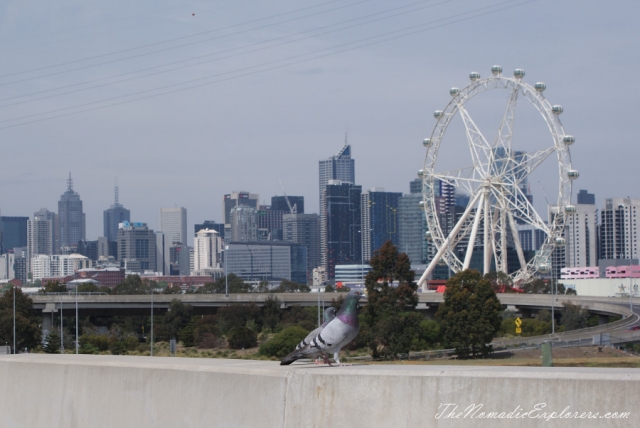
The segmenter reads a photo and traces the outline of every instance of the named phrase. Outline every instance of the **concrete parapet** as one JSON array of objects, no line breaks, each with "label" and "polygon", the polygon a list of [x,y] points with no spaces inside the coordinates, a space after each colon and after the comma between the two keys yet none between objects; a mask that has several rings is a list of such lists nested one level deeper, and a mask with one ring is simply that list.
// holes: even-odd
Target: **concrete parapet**
[{"label": "concrete parapet", "polygon": [[640,411],[636,406],[640,388],[640,369],[614,369],[396,365],[365,365],[334,368],[301,364],[283,367],[274,362],[234,360],[111,356],[27,355],[0,356],[0,427],[65,427],[136,427],[292,427],[515,427],[640,427]]}]

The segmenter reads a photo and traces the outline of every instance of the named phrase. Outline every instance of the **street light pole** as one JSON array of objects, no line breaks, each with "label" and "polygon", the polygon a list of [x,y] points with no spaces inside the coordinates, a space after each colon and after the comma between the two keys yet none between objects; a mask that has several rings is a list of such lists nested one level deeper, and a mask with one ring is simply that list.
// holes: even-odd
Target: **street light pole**
[{"label": "street light pole", "polygon": [[14,283],[13,288],[13,353],[15,354],[17,353],[16,346],[16,306],[15,289],[16,285]]},{"label": "street light pole", "polygon": [[79,334],[78,329],[79,325],[78,320],[78,292],[77,287],[78,289],[78,284],[76,284],[75,289],[75,303],[76,309],[76,337],[75,350],[76,356],[79,352],[78,353],[79,344]]},{"label": "street light pole", "polygon": [[150,355],[152,358],[153,354],[153,286],[150,287],[151,297],[151,314],[150,319],[151,317],[150,328]]},{"label": "street light pole", "polygon": [[229,248],[227,244],[225,247],[224,260],[224,265],[225,285],[225,297],[228,298],[229,296],[228,289],[228,285],[227,266],[228,256],[227,252]]},{"label": "street light pole", "polygon": [[62,294],[60,294],[60,343],[61,347],[60,350],[63,355],[64,353],[63,334],[63,310],[62,303],[63,305],[62,298]]}]

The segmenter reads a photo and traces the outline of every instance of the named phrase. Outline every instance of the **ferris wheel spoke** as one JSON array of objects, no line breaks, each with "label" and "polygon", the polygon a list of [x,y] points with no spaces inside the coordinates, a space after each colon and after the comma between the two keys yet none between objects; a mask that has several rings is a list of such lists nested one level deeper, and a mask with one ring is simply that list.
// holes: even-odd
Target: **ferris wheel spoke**
[{"label": "ferris wheel spoke", "polygon": [[541,150],[531,153],[526,153],[526,160],[523,164],[524,168],[526,171],[526,175],[529,175],[553,153],[556,151],[556,147],[553,146],[546,149]]},{"label": "ferris wheel spoke", "polygon": [[464,270],[468,269],[470,264],[473,253],[476,238],[479,224],[482,216],[482,212],[484,205],[485,193],[483,192],[477,205],[475,218],[474,219],[472,228],[467,247],[462,269]]},{"label": "ferris wheel spoke", "polygon": [[520,239],[515,220],[511,211],[508,211],[508,216],[509,224],[511,231],[511,233],[516,251],[520,265],[521,269],[526,269],[527,265],[526,259],[523,252]]},{"label": "ferris wheel spoke", "polygon": [[511,186],[512,192],[510,192],[510,197],[506,199],[509,205],[509,210],[514,213],[516,217],[537,229],[543,230],[544,232],[548,234],[549,230],[548,226],[540,217],[526,196],[518,186],[516,185]]},{"label": "ferris wheel spoke", "polygon": [[433,177],[450,184],[456,187],[465,190],[471,194],[474,194],[479,185],[484,181],[479,178],[471,177],[467,177],[463,176],[461,171],[457,176],[455,172],[446,172],[448,173],[436,174],[432,174]]},{"label": "ferris wheel spoke", "polygon": [[467,111],[461,104],[458,108],[465,127],[468,142],[471,152],[472,160],[473,158],[474,168],[478,169],[482,174],[482,176],[486,176],[488,172],[487,168],[488,164],[487,160],[491,158],[491,148],[483,135]]},{"label": "ferris wheel spoke", "polygon": [[[510,159],[511,157],[511,142],[513,134],[513,127],[515,116],[515,111],[519,90],[518,86],[514,86],[511,93],[495,140],[491,152],[491,164],[500,167],[493,173],[504,174],[506,169],[512,162],[507,161],[501,162],[501,159],[495,157],[500,155]],[[500,148],[503,153],[497,153]]]}]

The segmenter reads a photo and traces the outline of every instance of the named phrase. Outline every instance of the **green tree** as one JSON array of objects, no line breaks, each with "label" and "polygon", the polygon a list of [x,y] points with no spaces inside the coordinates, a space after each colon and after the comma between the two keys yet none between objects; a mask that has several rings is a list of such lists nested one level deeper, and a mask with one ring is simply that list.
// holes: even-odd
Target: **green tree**
[{"label": "green tree", "polygon": [[227,340],[228,338],[229,347],[232,349],[239,349],[252,348],[257,345],[257,333],[254,331],[246,327],[238,327],[231,330],[228,335]]},{"label": "green tree", "polygon": [[152,284],[150,284],[145,281],[138,275],[130,275],[123,281],[118,284],[113,290],[113,294],[122,295],[135,295],[146,294],[150,293],[151,288]]},{"label": "green tree", "polygon": [[[39,325],[39,320],[33,309],[33,301],[29,297],[22,293],[21,288],[15,287],[15,315],[16,337],[16,349],[33,348],[40,344],[41,336]],[[14,290],[10,287],[0,298],[0,344],[7,344],[13,346],[13,324]]]},{"label": "green tree", "polygon": [[169,310],[167,312],[164,317],[164,323],[168,328],[171,336],[180,339],[182,330],[190,323],[193,310],[192,306],[184,303],[177,299],[173,299],[170,304]]},{"label": "green tree", "polygon": [[410,352],[412,340],[419,335],[419,325],[424,318],[419,314],[412,312],[417,304],[418,298],[416,293],[417,287],[414,281],[414,273],[410,268],[410,261],[407,255],[398,251],[391,241],[387,241],[380,249],[375,251],[370,263],[372,268],[366,277],[365,282],[367,293],[367,303],[363,312],[363,338],[368,345],[374,358],[387,358],[395,359],[398,354]]},{"label": "green tree", "polygon": [[247,293],[252,291],[251,285],[246,283],[239,277],[232,273],[227,275],[227,282],[225,281],[225,277],[218,278],[215,282],[206,283],[206,284],[195,292],[199,294],[225,293],[227,288],[227,283],[228,281],[228,293]]},{"label": "green tree", "polygon": [[288,354],[306,337],[309,332],[306,330],[298,326],[294,326],[285,329],[275,335],[269,340],[261,345],[259,349],[259,355],[281,358]]},{"label": "green tree", "polygon": [[494,335],[499,329],[501,325],[501,305],[491,285],[491,281],[483,277],[479,272],[474,270],[464,270],[448,280],[444,296],[444,301],[439,307],[436,317],[440,322],[440,329],[445,346],[454,348],[459,358],[475,358],[481,355],[486,356],[492,349],[490,343]]},{"label": "green tree", "polygon": [[288,279],[283,279],[278,287],[272,291],[279,293],[290,292],[310,292],[310,288],[305,284],[299,284],[293,281],[287,280]]},{"label": "green tree", "polygon": [[574,304],[569,301],[565,301],[567,302],[563,302],[563,307],[562,314],[560,320],[560,324],[565,327],[565,331],[573,330],[583,328],[585,328],[589,317],[589,313],[588,308],[583,308],[582,306]]},{"label": "green tree", "polygon": [[77,285],[77,290],[79,293],[84,292],[98,292],[100,291],[97,285],[93,283],[82,283],[84,284]]},{"label": "green tree", "polygon": [[40,291],[42,293],[57,293],[66,292],[68,291],[66,285],[62,284],[58,281],[54,281],[48,281]]},{"label": "green tree", "polygon": [[43,352],[50,354],[60,353],[61,339],[57,329],[54,328],[47,336],[45,339],[45,342],[43,346]]}]

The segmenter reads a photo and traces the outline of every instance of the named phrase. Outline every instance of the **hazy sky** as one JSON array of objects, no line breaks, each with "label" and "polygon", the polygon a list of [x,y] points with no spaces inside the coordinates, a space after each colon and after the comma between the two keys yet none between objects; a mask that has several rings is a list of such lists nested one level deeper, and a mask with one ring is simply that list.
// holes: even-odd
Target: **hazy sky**
[{"label": "hazy sky", "polygon": [[[356,181],[366,189],[377,187],[405,193],[425,159],[421,142],[434,128],[433,110],[444,108],[450,99],[449,88],[467,86],[471,70],[488,77],[492,65],[499,64],[509,76],[516,67],[525,69],[527,83],[546,82],[549,102],[565,107],[561,119],[566,131],[577,138],[571,151],[573,166],[582,174],[573,188],[595,192],[599,209],[607,197],[638,196],[639,122],[635,79],[640,73],[640,4],[633,2],[485,0],[398,1],[364,0],[183,1],[7,0],[0,3],[0,209],[3,215],[32,216],[41,206],[55,211],[70,171],[85,207],[88,240],[102,235],[102,212],[112,204],[115,178],[120,182],[120,202],[131,211],[133,220],[158,228],[160,207],[187,207],[189,233],[194,223],[206,220],[222,221],[222,195],[238,189],[260,194],[261,203],[283,193],[305,196],[306,212],[318,212],[318,161],[339,152],[347,132],[356,166]],[[516,121],[542,121],[531,109],[523,109]],[[490,110],[503,114],[487,95],[487,108],[478,100],[477,115]],[[536,201],[543,200],[541,187],[531,184]]]}]

